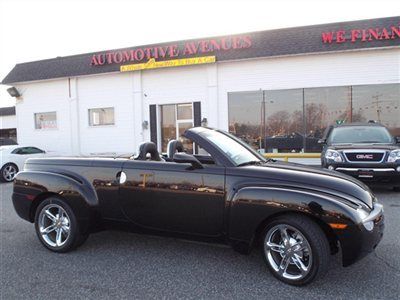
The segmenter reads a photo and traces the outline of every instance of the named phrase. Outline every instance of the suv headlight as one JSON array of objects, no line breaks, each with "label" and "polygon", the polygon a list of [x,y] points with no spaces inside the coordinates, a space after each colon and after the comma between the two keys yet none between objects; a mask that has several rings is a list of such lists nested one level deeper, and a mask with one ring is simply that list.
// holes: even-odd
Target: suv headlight
[{"label": "suv headlight", "polygon": [[388,162],[397,162],[395,161],[400,160],[400,149],[395,150],[391,151],[388,158]]},{"label": "suv headlight", "polygon": [[327,150],[327,152],[325,154],[325,158],[329,160],[332,160],[336,162],[342,162],[343,160],[339,152],[334,150]]}]

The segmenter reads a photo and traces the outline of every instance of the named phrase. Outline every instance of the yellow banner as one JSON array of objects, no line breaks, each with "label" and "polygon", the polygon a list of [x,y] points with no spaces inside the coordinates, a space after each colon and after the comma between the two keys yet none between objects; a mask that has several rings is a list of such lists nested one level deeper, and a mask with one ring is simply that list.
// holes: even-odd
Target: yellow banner
[{"label": "yellow banner", "polygon": [[148,69],[165,68],[170,67],[174,67],[192,65],[215,63],[217,57],[213,56],[207,56],[203,57],[199,57],[179,59],[170,60],[162,61],[157,61],[153,58],[148,61],[149,62],[144,63],[120,66],[120,71],[123,72],[134,71]]}]

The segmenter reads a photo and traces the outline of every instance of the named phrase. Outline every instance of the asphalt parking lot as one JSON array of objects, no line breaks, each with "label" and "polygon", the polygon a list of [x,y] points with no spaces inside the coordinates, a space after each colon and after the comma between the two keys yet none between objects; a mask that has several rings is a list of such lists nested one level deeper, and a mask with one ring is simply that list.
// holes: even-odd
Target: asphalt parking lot
[{"label": "asphalt parking lot", "polygon": [[338,256],[333,257],[330,271],[324,279],[302,288],[292,287],[279,282],[267,271],[259,251],[254,251],[248,256],[239,254],[227,247],[160,237],[146,236],[122,232],[102,232],[90,236],[86,243],[76,251],[66,254],[51,253],[42,246],[36,237],[33,225],[19,218],[14,211],[10,198],[12,184],[1,184],[0,221],[1,260],[0,264],[1,282],[0,289],[2,299],[22,299],[79,298],[102,299],[120,298],[125,299],[174,299],[179,298],[228,299],[280,299],[284,298],[327,299],[400,299],[400,194],[384,189],[376,189],[375,192],[385,208],[386,226],[385,236],[375,252],[353,266],[346,268],[340,266]]}]

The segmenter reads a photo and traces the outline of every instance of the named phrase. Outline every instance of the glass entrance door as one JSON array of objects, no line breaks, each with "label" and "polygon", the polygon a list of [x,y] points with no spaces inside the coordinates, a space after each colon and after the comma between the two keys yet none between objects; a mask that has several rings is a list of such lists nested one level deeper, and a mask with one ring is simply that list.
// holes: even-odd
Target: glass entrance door
[{"label": "glass entrance door", "polygon": [[166,153],[167,149],[168,142],[173,139],[180,140],[184,144],[184,148],[191,152],[193,151],[193,145],[185,139],[182,139],[181,136],[186,130],[194,126],[193,117],[193,103],[184,103],[182,104],[172,104],[164,105],[160,106],[160,116],[161,138],[161,151]]}]

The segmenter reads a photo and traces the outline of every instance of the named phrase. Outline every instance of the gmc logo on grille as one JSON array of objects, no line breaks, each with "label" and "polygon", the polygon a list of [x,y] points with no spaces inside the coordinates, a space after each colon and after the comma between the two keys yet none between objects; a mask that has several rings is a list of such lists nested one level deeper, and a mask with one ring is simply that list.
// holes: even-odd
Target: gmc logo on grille
[{"label": "gmc logo on grille", "polygon": [[358,159],[373,159],[373,155],[371,154],[357,154],[356,157]]}]

